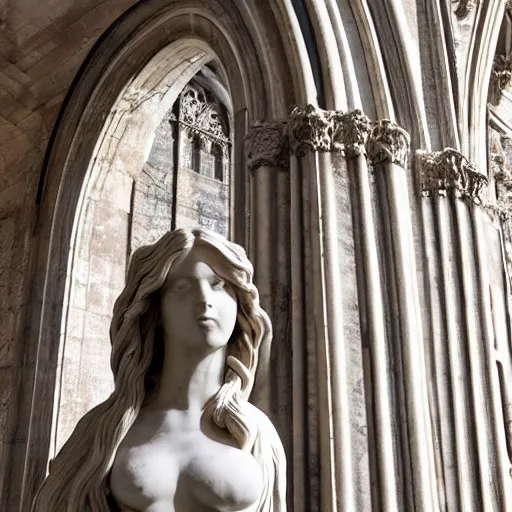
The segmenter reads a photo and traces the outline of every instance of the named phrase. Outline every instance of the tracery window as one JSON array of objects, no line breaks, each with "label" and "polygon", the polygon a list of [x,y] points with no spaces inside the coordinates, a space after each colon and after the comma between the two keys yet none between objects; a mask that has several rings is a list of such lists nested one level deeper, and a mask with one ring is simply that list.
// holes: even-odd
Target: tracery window
[{"label": "tracery window", "polygon": [[135,183],[135,190],[133,195],[130,252],[142,245],[154,242],[171,227],[188,227],[198,225],[217,231],[225,236],[229,236],[230,186],[229,182],[230,148],[228,111],[209,90],[192,81],[184,88],[173,107],[166,115],[156,131],[151,151],[142,173]]},{"label": "tracery window", "polygon": [[224,103],[220,102],[208,86],[222,92],[222,83],[210,68],[200,72],[183,89],[156,129],[149,154],[142,168],[127,156],[126,162],[127,174],[110,169],[89,198],[88,214],[84,217],[70,280],[70,292],[62,354],[60,358],[62,384],[56,396],[56,403],[53,439],[55,452],[60,449],[83,414],[110,394],[113,387],[108,363],[110,347],[106,341],[114,298],[122,291],[127,262],[134,250],[143,245],[154,243],[166,232],[174,228],[199,226],[208,228],[229,237],[230,233],[230,101],[229,93],[224,88]]}]

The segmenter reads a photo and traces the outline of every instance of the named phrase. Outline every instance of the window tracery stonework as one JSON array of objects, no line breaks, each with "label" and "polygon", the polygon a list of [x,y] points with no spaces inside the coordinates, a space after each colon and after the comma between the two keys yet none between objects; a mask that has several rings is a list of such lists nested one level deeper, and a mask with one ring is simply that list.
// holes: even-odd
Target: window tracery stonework
[{"label": "window tracery stonework", "polygon": [[419,172],[420,186],[422,195],[427,197],[436,194],[446,196],[449,191],[453,191],[457,197],[467,197],[477,203],[482,203],[482,198],[481,196],[483,189],[488,183],[487,177],[478,172],[472,164],[457,150],[450,148],[445,148],[445,150],[433,152],[417,152],[417,163]]},{"label": "window tracery stonework", "polygon": [[229,140],[222,122],[222,108],[220,104],[207,98],[206,92],[201,87],[188,85],[181,94],[180,98],[179,121],[184,126],[189,129],[190,133],[201,135],[208,139],[226,144],[228,144]]}]

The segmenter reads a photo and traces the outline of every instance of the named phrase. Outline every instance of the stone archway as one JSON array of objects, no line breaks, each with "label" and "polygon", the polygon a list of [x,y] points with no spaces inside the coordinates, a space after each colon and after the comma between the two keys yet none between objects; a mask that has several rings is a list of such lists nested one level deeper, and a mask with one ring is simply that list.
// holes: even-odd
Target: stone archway
[{"label": "stone archway", "polygon": [[[25,350],[28,356],[23,367],[15,422],[22,427],[18,435],[27,439],[11,453],[13,471],[5,505],[7,510],[26,510],[44,474],[51,451],[52,423],[55,388],[59,378],[58,366],[63,315],[71,290],[67,276],[76,256],[77,238],[87,236],[93,244],[95,233],[79,230],[81,214],[101,215],[106,197],[115,205],[119,224],[126,215],[126,195],[134,169],[140,169],[147,156],[155,129],[186,83],[207,61],[216,60],[232,90],[234,137],[232,155],[236,171],[233,186],[238,213],[234,229],[234,239],[243,244],[249,239],[250,207],[250,179],[245,163],[244,137],[249,125],[257,119],[284,116],[294,102],[303,95],[300,81],[295,92],[291,83],[302,73],[290,77],[289,57],[295,50],[288,40],[286,50],[277,26],[285,23],[280,12],[246,12],[234,4],[228,9],[225,2],[214,2],[207,7],[201,2],[188,2],[186,7],[158,0],[132,8],[98,44],[85,64],[67,103],[50,149],[34,251],[34,280],[32,302],[29,306],[32,313]],[[266,41],[251,36],[256,33],[265,34]],[[114,280],[120,281],[122,272],[117,269]],[[264,274],[260,290],[266,286]]]}]

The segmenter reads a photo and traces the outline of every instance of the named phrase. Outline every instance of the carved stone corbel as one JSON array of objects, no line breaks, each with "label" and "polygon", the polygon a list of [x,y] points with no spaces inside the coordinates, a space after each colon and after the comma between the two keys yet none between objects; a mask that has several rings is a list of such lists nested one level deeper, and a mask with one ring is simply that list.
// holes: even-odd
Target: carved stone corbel
[{"label": "carved stone corbel", "polygon": [[262,166],[267,166],[285,170],[289,169],[289,150],[288,137],[286,132],[287,124],[285,121],[265,121],[254,124],[245,139],[247,157],[249,170],[252,172]]},{"label": "carved stone corbel", "polygon": [[410,147],[410,136],[406,131],[391,120],[385,119],[379,121],[375,124],[368,141],[367,148],[368,155],[374,165],[385,163],[395,163],[406,169]]},{"label": "carved stone corbel", "polygon": [[512,79],[512,61],[507,59],[504,55],[499,54],[494,57],[494,59],[489,88],[489,100],[491,104],[496,105],[498,104],[501,98],[502,92],[510,83]]},{"label": "carved stone corbel", "polygon": [[481,203],[482,199],[480,195],[484,186],[486,186],[488,181],[486,176],[476,171],[473,165],[468,161],[466,157],[456,150],[451,148],[445,148],[444,150],[435,152],[417,152],[417,163],[419,174],[420,187],[422,195],[427,197],[433,194],[437,194],[446,196],[448,191],[452,191],[458,197],[464,197],[469,198],[477,203]]},{"label": "carved stone corbel", "polygon": [[290,114],[289,123],[289,130],[290,146],[293,153],[300,157],[304,156],[308,151],[331,151],[331,139],[333,128],[333,121],[331,112],[318,108],[309,104],[304,107],[295,107]]}]

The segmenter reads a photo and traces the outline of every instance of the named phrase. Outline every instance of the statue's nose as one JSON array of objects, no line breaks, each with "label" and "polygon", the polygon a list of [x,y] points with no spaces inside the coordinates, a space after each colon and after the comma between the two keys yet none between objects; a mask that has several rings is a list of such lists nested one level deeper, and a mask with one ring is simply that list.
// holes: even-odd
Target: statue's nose
[{"label": "statue's nose", "polygon": [[203,283],[199,283],[197,301],[197,305],[196,309],[198,310],[198,314],[202,313],[206,309],[212,308],[212,302],[211,298],[212,290],[210,285],[207,281]]}]

